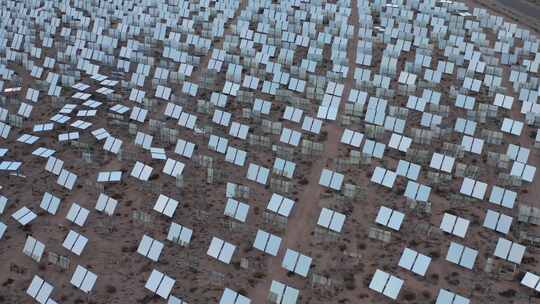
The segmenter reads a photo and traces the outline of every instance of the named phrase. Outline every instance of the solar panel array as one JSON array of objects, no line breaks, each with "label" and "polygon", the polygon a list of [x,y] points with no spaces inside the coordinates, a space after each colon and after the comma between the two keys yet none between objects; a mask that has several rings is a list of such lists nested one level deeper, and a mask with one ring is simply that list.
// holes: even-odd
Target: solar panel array
[{"label": "solar panel array", "polygon": [[8,290],[0,296],[9,302],[68,303],[88,299],[89,303],[132,302],[245,304],[250,303],[454,303],[526,301],[538,296],[540,281],[536,256],[540,243],[536,168],[540,161],[540,79],[540,44],[535,34],[481,8],[472,9],[462,2],[423,0],[401,1],[331,0],[68,1],[30,0],[0,2],[0,279]]}]

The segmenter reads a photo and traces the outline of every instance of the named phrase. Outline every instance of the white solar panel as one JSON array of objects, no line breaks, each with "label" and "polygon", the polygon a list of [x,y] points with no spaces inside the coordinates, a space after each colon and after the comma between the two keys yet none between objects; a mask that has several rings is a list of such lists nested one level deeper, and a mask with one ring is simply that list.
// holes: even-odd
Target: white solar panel
[{"label": "white solar panel", "polygon": [[489,229],[494,230],[501,233],[506,234],[509,232],[511,224],[512,224],[513,218],[507,215],[497,212],[488,209],[484,221],[483,226]]},{"label": "white solar panel", "polygon": [[225,288],[221,298],[219,302],[219,304],[248,304],[252,303],[250,299],[231,289],[227,288]]},{"label": "white solar panel", "polygon": [[327,169],[323,169],[319,180],[319,184],[323,186],[328,187],[334,190],[338,191],[341,189],[344,177],[344,175]]},{"label": "white solar panel", "polygon": [[248,169],[247,175],[247,179],[256,182],[260,184],[266,184],[270,171],[269,169],[258,165],[253,163],[250,163]]},{"label": "white solar panel", "polygon": [[137,252],[155,262],[157,262],[164,246],[163,243],[156,240],[146,235],[143,235],[138,247]]},{"label": "white solar panel", "polygon": [[299,290],[286,285],[280,282],[273,280],[270,287],[270,295],[273,295],[276,303],[287,304],[296,304],[299,296]]},{"label": "white solar panel", "polygon": [[376,217],[375,222],[384,226],[386,226],[394,230],[399,231],[402,223],[405,216],[403,213],[399,212],[384,206],[381,206]]},{"label": "white solar panel", "polygon": [[267,208],[267,209],[285,217],[288,217],[290,214],[294,205],[295,204],[293,200],[278,194],[274,193],[273,193],[268,203]]},{"label": "white solar panel", "polygon": [[425,276],[428,268],[431,261],[431,258],[425,255],[419,253],[409,248],[405,248],[398,264],[399,266],[409,270],[421,276]]},{"label": "white solar panel", "polygon": [[26,291],[29,296],[35,299],[38,303],[45,304],[49,303],[50,296],[54,288],[51,284],[45,281],[39,276],[35,275]]},{"label": "white solar panel", "polygon": [[236,246],[222,240],[216,237],[213,237],[211,243],[207,252],[207,256],[208,255],[226,264],[230,264],[233,254],[236,248]]},{"label": "white solar panel", "polygon": [[47,192],[46,192],[43,197],[40,204],[40,208],[44,209],[45,210],[49,213],[53,215],[56,214],[60,204],[60,198],[57,197]]},{"label": "white solar panel", "polygon": [[249,205],[231,198],[228,198],[225,208],[224,214],[244,223],[246,221],[249,210]]},{"label": "white solar panel", "polygon": [[282,261],[282,267],[303,277],[307,277],[312,262],[312,258],[291,249],[287,249]]},{"label": "white solar panel", "polygon": [[526,249],[526,247],[522,245],[508,240],[504,238],[499,238],[495,249],[494,256],[504,259],[517,264],[520,264]]},{"label": "white solar panel", "polygon": [[439,292],[437,299],[435,304],[469,304],[470,300],[464,297],[451,292],[444,289],[440,289]]},{"label": "white solar panel", "polygon": [[82,207],[76,203],[73,203],[70,208],[66,216],[66,219],[82,227],[86,221],[87,218],[90,212],[90,211]]},{"label": "white solar panel", "polygon": [[279,250],[282,238],[259,229],[255,238],[253,247],[264,252],[269,254],[273,256],[276,256]]},{"label": "white solar panel", "polygon": [[448,213],[444,213],[442,221],[440,227],[443,231],[457,236],[463,238],[465,237],[470,221],[465,219]]},{"label": "white solar panel", "polygon": [[186,227],[173,222],[170,227],[169,230],[167,237],[167,240],[180,244],[184,246],[188,245],[190,243],[192,235],[193,235],[193,230]]},{"label": "white solar panel", "polygon": [[88,242],[88,238],[87,238],[80,234],[72,230],[70,230],[63,243],[62,246],[77,255],[81,255],[85,247]]},{"label": "white solar panel", "polygon": [[118,201],[114,199],[103,193],[100,193],[99,197],[98,197],[95,209],[101,212],[103,212],[110,216],[112,216],[116,207],[118,203]]},{"label": "white solar panel", "polygon": [[401,279],[378,269],[377,269],[369,285],[370,289],[380,293],[394,300],[398,297],[400,290],[403,285],[404,281]]},{"label": "white solar panel", "polygon": [[145,285],[145,288],[151,291],[166,300],[169,296],[175,283],[174,279],[154,269],[150,275]]},{"label": "white solar panel", "polygon": [[318,225],[338,233],[340,233],[344,224],[346,216],[343,214],[327,208],[322,208],[317,224]]},{"label": "white solar panel", "polygon": [[454,242],[451,242],[446,258],[446,260],[453,263],[472,270],[474,266],[475,261],[478,254],[478,251]]},{"label": "white solar panel", "polygon": [[30,257],[34,260],[39,263],[43,255],[45,249],[45,245],[44,244],[33,237],[29,235],[26,239],[26,241],[24,245],[23,252],[26,255]]},{"label": "white solar panel", "polygon": [[153,208],[156,211],[165,215],[169,217],[172,217],[175,211],[179,204],[180,203],[176,200],[162,194],[160,194]]},{"label": "white solar panel", "polygon": [[37,215],[29,209],[24,206],[20,208],[20,209],[13,213],[11,217],[17,221],[23,226],[27,225],[29,223],[36,218],[37,218]]},{"label": "white solar panel", "polygon": [[132,170],[130,175],[140,180],[144,181],[148,181],[149,178],[152,172],[153,168],[138,161],[137,161],[134,166]]}]

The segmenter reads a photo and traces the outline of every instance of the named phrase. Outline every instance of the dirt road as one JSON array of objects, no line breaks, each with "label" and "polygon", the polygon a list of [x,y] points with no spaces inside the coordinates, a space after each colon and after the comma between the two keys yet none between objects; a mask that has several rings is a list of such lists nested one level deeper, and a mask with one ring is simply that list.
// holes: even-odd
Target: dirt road
[{"label": "dirt road", "polygon": [[[320,158],[316,159],[312,165],[310,171],[308,178],[308,183],[303,189],[295,206],[293,216],[289,219],[286,231],[282,238],[281,249],[279,253],[276,257],[269,257],[267,264],[267,276],[248,294],[254,303],[265,303],[268,296],[270,285],[272,280],[276,280],[287,284],[292,279],[287,276],[287,271],[281,267],[281,262],[285,253],[287,248],[302,252],[303,249],[307,249],[312,238],[311,233],[315,228],[320,210],[318,204],[321,194],[324,189],[318,184],[321,172],[324,168],[328,168],[332,169],[335,165],[332,161],[338,158],[339,147],[342,130],[337,121],[325,121],[325,128],[327,135],[324,145],[324,150]],[[356,26],[358,22],[357,1],[353,0],[351,4],[352,8],[351,16],[349,18],[349,23],[355,26],[353,38],[350,39],[347,52],[349,69],[345,84],[340,112],[353,85],[354,68],[356,59],[356,50],[358,42],[357,34],[358,30]],[[317,261],[317,263],[324,263],[324,261]]]}]

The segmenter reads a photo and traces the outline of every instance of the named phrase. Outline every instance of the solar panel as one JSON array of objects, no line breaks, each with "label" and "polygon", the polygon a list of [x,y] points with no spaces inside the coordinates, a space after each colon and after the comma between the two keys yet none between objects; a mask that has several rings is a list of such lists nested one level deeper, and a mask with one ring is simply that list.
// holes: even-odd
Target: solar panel
[{"label": "solar panel", "polygon": [[26,241],[23,249],[23,253],[28,256],[32,258],[35,261],[39,263],[43,255],[45,249],[45,245],[41,242],[35,238],[29,235],[26,239]]},{"label": "solar panel", "polygon": [[24,206],[20,208],[20,209],[13,213],[11,217],[17,221],[23,226],[27,225],[29,223],[36,218],[37,218],[37,215],[29,209]]},{"label": "solar panel", "polygon": [[386,226],[394,230],[399,231],[402,223],[405,216],[406,215],[402,213],[389,208],[384,206],[381,206],[376,217],[375,222],[384,226]]},{"label": "solar panel", "polygon": [[505,189],[501,187],[497,186],[493,186],[490,196],[489,201],[491,203],[503,206],[504,207],[512,209],[517,198],[517,193],[513,191]]},{"label": "solar panel", "polygon": [[208,250],[206,254],[226,264],[230,264],[233,255],[236,248],[236,246],[222,240],[216,237],[213,237]]},{"label": "solar panel", "polygon": [[2,195],[0,195],[0,214],[4,214],[3,213],[8,203],[8,198]]},{"label": "solar panel", "polygon": [[227,288],[225,288],[221,297],[219,304],[250,304],[251,300],[250,299],[231,289]]},{"label": "solar panel", "polygon": [[177,142],[175,149],[175,153],[188,158],[191,158],[193,154],[195,148],[195,144],[182,139],[178,139]]},{"label": "solar panel", "polygon": [[250,163],[248,169],[247,175],[247,179],[264,185],[268,182],[267,181],[269,174],[270,170],[267,168],[258,165],[253,163]]},{"label": "solar panel", "polygon": [[174,279],[154,269],[151,273],[145,285],[145,288],[151,291],[156,294],[162,298],[167,299],[169,296],[175,283]]},{"label": "solar panel", "polygon": [[415,110],[422,112],[424,112],[427,102],[427,101],[422,98],[420,98],[416,96],[409,96],[406,107],[410,109]]},{"label": "solar panel", "polygon": [[7,229],[7,225],[0,221],[0,240],[1,240]]},{"label": "solar panel", "polygon": [[152,145],[153,137],[152,135],[146,134],[142,132],[138,131],[135,138],[135,145],[141,146],[143,149],[150,150]]},{"label": "solar panel", "polygon": [[241,222],[245,223],[249,209],[249,205],[238,201],[234,199],[230,198],[228,198],[225,208],[224,214],[233,218]]},{"label": "solar panel", "polygon": [[0,122],[0,137],[6,139],[7,139],[11,130],[11,126],[2,122]]},{"label": "solar panel", "polygon": [[511,133],[509,134],[520,136],[524,125],[523,122],[518,121],[507,118],[504,118],[500,130],[506,133]]},{"label": "solar panel", "polygon": [[95,209],[101,212],[103,212],[110,216],[112,216],[116,207],[118,203],[118,201],[107,195],[103,193],[100,193],[99,197],[98,197]]},{"label": "solar panel", "polygon": [[470,223],[470,221],[465,219],[448,213],[444,213],[440,228],[445,232],[455,235],[459,237],[464,238]]},{"label": "solar panel", "polygon": [[494,230],[501,233],[506,234],[509,232],[511,224],[512,224],[513,218],[507,215],[497,212],[491,210],[487,210],[484,220],[483,226],[489,229]]},{"label": "solar panel", "polygon": [[148,181],[149,177],[152,172],[153,168],[141,162],[137,161],[134,166],[132,170],[130,175],[140,180],[144,181]]},{"label": "solar panel", "polygon": [[471,179],[466,177],[463,181],[460,191],[460,193],[482,200],[484,197],[485,193],[487,189],[487,184],[482,182]]},{"label": "solar panel", "polygon": [[213,116],[212,121],[217,124],[220,125],[228,127],[230,123],[231,115],[231,113],[219,110],[220,109],[216,109]]},{"label": "solar panel", "polygon": [[273,171],[273,172],[291,179],[293,176],[296,166],[295,162],[288,161],[280,158],[276,158],[274,162]]},{"label": "solar panel", "polygon": [[495,105],[499,107],[500,107],[511,110],[510,109],[512,108],[512,103],[513,105],[514,98],[510,96],[507,96],[499,93],[495,95],[495,99],[493,103]]},{"label": "solar panel", "polygon": [[28,134],[23,134],[16,140],[19,142],[31,145],[38,141],[39,139],[39,137]]},{"label": "solar panel", "polygon": [[429,198],[431,191],[431,187],[426,186],[413,181],[407,181],[407,186],[405,190],[404,196],[412,200],[423,202],[427,202]]},{"label": "solar panel", "polygon": [[405,128],[406,121],[405,120],[389,116],[386,116],[385,123],[384,121],[384,126],[385,130],[388,130],[393,132],[400,133],[400,134],[404,132]]},{"label": "solar panel", "polygon": [[428,268],[431,261],[431,258],[425,255],[419,253],[409,248],[405,248],[401,256],[400,260],[398,264],[401,267],[411,271],[421,276],[425,276]]},{"label": "solar panel", "polygon": [[173,216],[176,209],[179,204],[180,203],[176,200],[162,194],[160,194],[153,208],[156,211],[165,215],[170,218]]},{"label": "solar panel", "polygon": [[77,255],[81,255],[81,254],[85,247],[88,242],[88,238],[87,238],[80,234],[72,230],[70,230],[63,243],[62,246]]},{"label": "solar panel", "polygon": [[413,180],[417,180],[419,176],[421,168],[421,166],[407,161],[401,160],[399,160],[397,169],[396,170],[396,175],[401,176],[407,177],[409,179]]},{"label": "solar panel", "polygon": [[356,132],[352,130],[346,129],[345,128],[341,138],[341,143],[347,144],[357,148],[360,147],[362,140],[364,135],[362,133]]},{"label": "solar panel", "polygon": [[268,203],[267,208],[267,209],[285,217],[289,216],[295,203],[292,199],[283,196],[275,193],[273,193]]},{"label": "solar panel", "polygon": [[208,146],[210,149],[222,154],[226,154],[228,143],[228,139],[218,136],[214,135],[210,135]]},{"label": "solar panel", "polygon": [[282,267],[303,277],[307,277],[312,262],[312,258],[291,249],[287,249],[282,261]]},{"label": "solar panel", "polygon": [[494,252],[494,256],[498,257],[505,260],[518,264],[520,264],[526,249],[526,247],[522,245],[508,240],[504,238],[499,238]]},{"label": "solar panel", "polygon": [[90,212],[90,211],[82,207],[76,203],[73,203],[70,208],[65,218],[81,227],[82,227],[86,221],[87,218]]},{"label": "solar panel", "polygon": [[454,129],[456,132],[463,133],[467,135],[474,135],[476,128],[477,123],[473,121],[457,117]]},{"label": "solar panel", "polygon": [[176,177],[180,175],[182,175],[182,173],[185,167],[185,164],[179,161],[169,158],[167,158],[165,165],[162,172],[171,176]]},{"label": "solar panel", "polygon": [[462,140],[461,147],[462,147],[464,151],[470,152],[476,154],[481,154],[484,143],[484,140],[464,135]]},{"label": "solar panel", "polygon": [[54,150],[41,147],[39,148],[38,148],[32,152],[32,155],[34,155],[45,158],[48,158],[57,152]]},{"label": "solar panel", "polygon": [[148,110],[137,107],[133,107],[130,115],[130,119],[133,120],[144,123],[145,120],[148,113]]},{"label": "solar panel", "polygon": [[474,266],[475,261],[478,254],[478,251],[454,242],[451,242],[447,253],[446,260],[450,262],[472,270]]},{"label": "solar panel", "polygon": [[258,98],[256,98],[253,105],[253,112],[258,113],[264,114],[266,115],[270,114],[271,107],[272,103],[268,101],[263,100]]},{"label": "solar panel", "polygon": [[99,141],[103,139],[106,139],[111,136],[110,135],[104,128],[99,128],[101,129],[97,129],[91,132],[92,135]]},{"label": "solar panel", "polygon": [[322,208],[317,224],[318,225],[338,233],[340,233],[342,229],[346,216],[343,214],[327,208]]},{"label": "solar panel", "polygon": [[109,137],[106,137],[103,149],[110,152],[114,154],[118,154],[122,145],[122,140],[115,138],[111,136],[107,136]]},{"label": "solar panel", "polygon": [[536,168],[535,166],[530,165],[517,161],[515,161],[512,166],[511,170],[510,175],[518,177],[522,180],[529,182],[533,182],[535,176]]},{"label": "solar panel", "polygon": [[53,215],[56,214],[60,204],[60,198],[57,197],[47,192],[43,195],[43,197],[40,204],[40,208],[44,209],[45,210],[49,213]]},{"label": "solar panel", "polygon": [[380,293],[394,300],[396,300],[403,285],[404,281],[401,279],[378,269],[377,269],[369,285],[370,289]]},{"label": "solar panel", "polygon": [[464,297],[444,289],[440,289],[437,297],[436,304],[469,304],[470,300]]},{"label": "solar panel", "polygon": [[265,231],[258,229],[255,239],[253,247],[259,250],[269,254],[273,256],[277,256],[281,242],[281,238],[275,235],[269,233]]},{"label": "solar panel", "polygon": [[328,187],[334,190],[338,191],[341,189],[344,177],[344,175],[327,169],[323,169],[319,180],[319,184],[323,186]]},{"label": "solar panel", "polygon": [[173,222],[170,227],[169,230],[167,237],[167,240],[180,244],[184,246],[188,245],[190,243],[193,232],[193,230],[186,227]]},{"label": "solar panel", "polygon": [[303,110],[291,106],[287,106],[283,114],[283,118],[287,120],[289,120],[296,123],[300,123],[303,114]]},{"label": "solar panel", "polygon": [[270,291],[270,295],[273,295],[275,303],[286,304],[296,304],[299,296],[299,290],[292,287],[286,285],[278,281],[273,280],[271,284]]},{"label": "solar panel", "polygon": [[296,147],[297,146],[299,145],[301,137],[302,137],[302,133],[299,132],[288,128],[283,128],[281,133],[280,140],[282,142]]},{"label": "solar panel", "polygon": [[46,304],[50,304],[50,297],[53,290],[54,286],[49,283],[45,281],[40,277],[35,274],[29,286],[26,291],[29,296],[33,298],[39,303]]},{"label": "solar panel", "polygon": [[382,159],[384,154],[385,148],[386,148],[385,144],[380,143],[375,141],[366,139],[362,152],[363,153],[369,156],[372,156],[376,158]]},{"label": "solar panel", "polygon": [[122,176],[122,172],[120,171],[104,171],[102,172],[98,172],[97,181],[98,182],[117,182],[121,181]]},{"label": "solar panel", "polygon": [[137,251],[138,253],[146,257],[155,262],[157,262],[164,246],[163,243],[156,240],[144,234],[138,246]]},{"label": "solar panel", "polygon": [[389,188],[392,188],[394,184],[397,174],[394,172],[390,170],[385,169],[381,167],[376,167],[373,174],[371,178],[371,181]]},{"label": "solar panel", "polygon": [[237,122],[232,122],[229,133],[229,135],[245,140],[247,137],[249,129],[249,127],[248,125],[244,125]]},{"label": "solar panel", "polygon": [[521,284],[525,286],[537,290],[535,291],[539,291],[540,289],[540,277],[537,275],[530,272],[526,272],[521,281]]},{"label": "solar panel", "polygon": [[430,167],[439,170],[449,173],[451,173],[455,160],[455,158],[438,153],[433,153],[430,165]]}]

